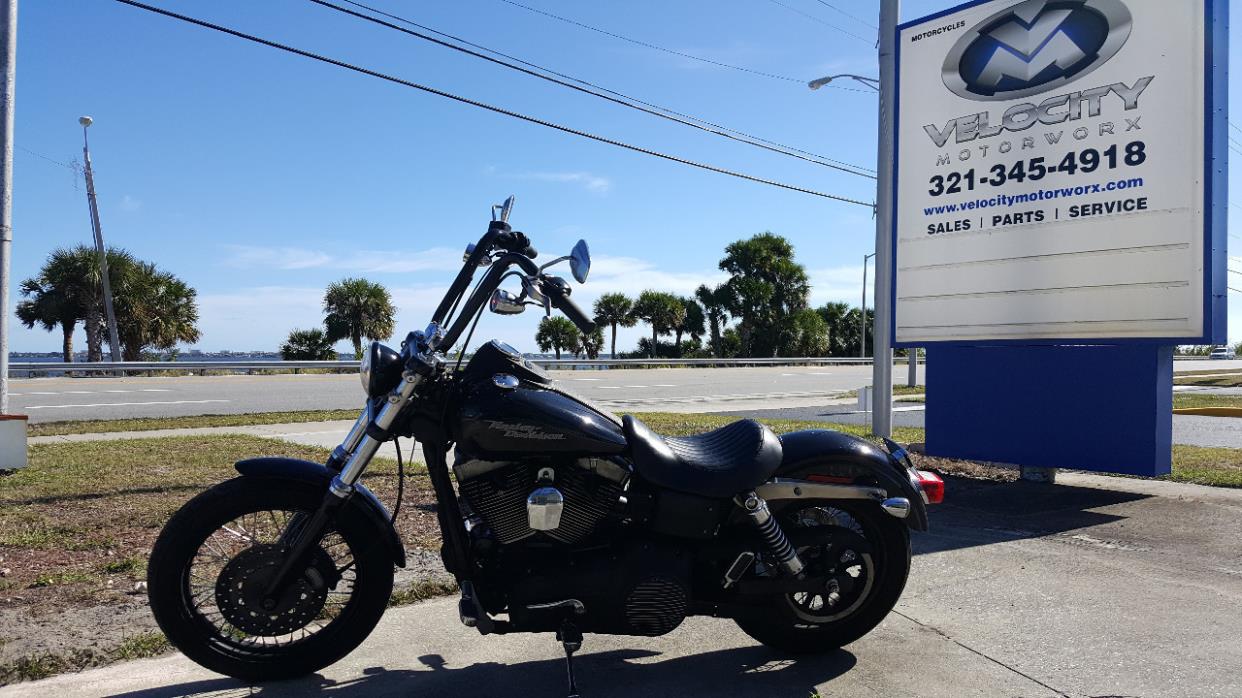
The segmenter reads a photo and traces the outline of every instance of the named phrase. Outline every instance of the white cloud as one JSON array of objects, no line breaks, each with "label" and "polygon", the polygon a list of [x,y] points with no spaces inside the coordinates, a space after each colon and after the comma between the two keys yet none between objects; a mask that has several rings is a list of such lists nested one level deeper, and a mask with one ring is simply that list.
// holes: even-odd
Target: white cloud
[{"label": "white cloud", "polygon": [[[811,286],[810,303],[812,307],[819,307],[829,302],[844,301],[855,307],[861,302],[863,267],[859,265],[816,269],[807,270]],[[873,306],[872,294],[874,287],[874,267],[868,267],[868,305]]]},{"label": "white cloud", "polygon": [[460,251],[446,248],[433,248],[418,252],[366,250],[350,252],[340,255],[335,255],[325,251],[291,247],[271,247],[236,245],[230,245],[225,248],[230,254],[223,263],[231,267],[291,270],[318,268],[364,273],[404,273],[420,271],[455,271],[460,268]]},{"label": "white cloud", "polygon": [[613,182],[607,177],[584,171],[551,171],[539,172],[507,173],[500,171],[495,165],[490,165],[484,168],[484,174],[491,176],[498,176],[507,179],[559,183],[576,184],[591,192],[601,194],[607,193],[611,189]]},{"label": "white cloud", "polygon": [[121,210],[127,212],[135,212],[141,209],[142,205],[142,202],[136,198],[128,194],[125,194],[122,199],[120,205]]}]

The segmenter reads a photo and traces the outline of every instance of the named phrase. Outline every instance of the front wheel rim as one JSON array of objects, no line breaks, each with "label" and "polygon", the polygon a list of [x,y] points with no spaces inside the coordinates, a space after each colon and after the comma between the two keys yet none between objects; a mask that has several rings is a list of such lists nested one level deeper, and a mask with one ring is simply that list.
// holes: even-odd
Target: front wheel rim
[{"label": "front wheel rim", "polygon": [[[246,656],[287,650],[328,634],[355,604],[357,597],[353,592],[357,583],[356,553],[339,532],[328,530],[312,553],[313,563],[307,573],[325,574],[328,564],[335,572],[331,587],[323,593],[322,606],[314,608],[308,619],[303,612],[293,628],[289,617],[268,626],[282,630],[279,634],[261,634],[262,623],[249,624],[239,620],[242,609],[220,606],[238,601],[221,596],[221,582],[235,580],[225,577],[230,564],[244,554],[254,555],[256,550],[276,546],[290,519],[299,514],[306,515],[310,512],[280,509],[263,509],[243,513],[216,526],[202,538],[184,568],[182,596],[186,611],[206,632],[209,644],[226,654]],[[251,632],[237,625],[246,626]]]}]

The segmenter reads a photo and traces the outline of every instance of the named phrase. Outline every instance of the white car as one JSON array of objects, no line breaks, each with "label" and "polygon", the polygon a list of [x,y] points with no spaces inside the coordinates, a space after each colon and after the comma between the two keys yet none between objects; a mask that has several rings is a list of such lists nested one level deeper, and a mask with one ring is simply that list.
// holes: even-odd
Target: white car
[{"label": "white car", "polygon": [[1210,359],[1215,360],[1228,360],[1234,358],[1233,354],[1229,348],[1225,347],[1219,347],[1212,350],[1209,356]]}]

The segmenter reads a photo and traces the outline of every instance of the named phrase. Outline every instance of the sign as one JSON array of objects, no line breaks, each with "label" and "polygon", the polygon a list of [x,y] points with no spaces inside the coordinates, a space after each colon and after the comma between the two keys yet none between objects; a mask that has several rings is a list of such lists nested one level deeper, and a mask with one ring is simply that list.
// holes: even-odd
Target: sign
[{"label": "sign", "polygon": [[1221,342],[1225,331],[1225,66],[1224,5],[1212,0],[988,0],[973,3],[898,27],[894,335],[898,347],[939,343],[1060,343],[1147,341],[1164,344]]}]

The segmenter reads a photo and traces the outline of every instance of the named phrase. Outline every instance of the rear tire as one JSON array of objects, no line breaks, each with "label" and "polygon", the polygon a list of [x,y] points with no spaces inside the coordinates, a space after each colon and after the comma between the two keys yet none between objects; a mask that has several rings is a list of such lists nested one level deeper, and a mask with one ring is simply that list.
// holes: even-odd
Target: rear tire
[{"label": "rear tire", "polygon": [[[328,618],[328,605],[316,610],[316,617],[288,635],[291,639],[284,645],[260,632],[243,633],[227,622],[219,611],[211,612],[212,602],[219,602],[219,585],[215,595],[200,590],[218,581],[191,574],[205,554],[209,538],[249,514],[276,512],[314,512],[322,501],[324,490],[308,483],[273,477],[239,477],[211,488],[192,499],[170,519],[154,545],[148,569],[148,594],[155,620],[173,645],[201,666],[232,677],[253,682],[293,678],[312,673],[339,660],[364,641],[385,611],[393,583],[393,561],[374,525],[348,506],[342,508],[328,536],[337,536],[347,547],[353,563],[342,574],[353,574],[348,599],[332,609],[338,613]],[[344,578],[327,593],[341,594]],[[243,541],[255,540],[242,529]],[[299,631],[306,632],[305,637],[292,639]],[[194,583],[200,591],[196,595],[192,590]]]},{"label": "rear tire", "polygon": [[[735,621],[746,634],[766,646],[790,655],[825,653],[854,642],[874,629],[892,609],[903,591],[908,575],[911,558],[909,531],[903,522],[885,513],[876,506],[832,503],[831,508],[847,513],[871,546],[871,567],[873,576],[863,598],[844,616],[816,623],[798,614],[789,595],[776,596],[766,603],[762,613]],[[781,513],[778,518],[787,531],[797,513]]]}]

